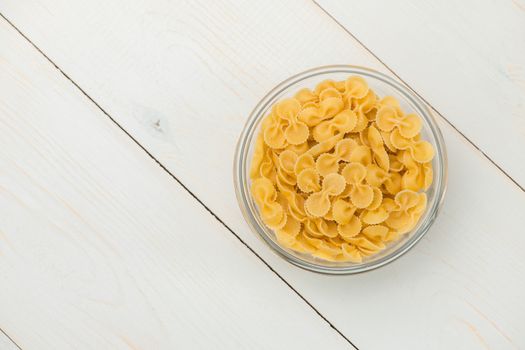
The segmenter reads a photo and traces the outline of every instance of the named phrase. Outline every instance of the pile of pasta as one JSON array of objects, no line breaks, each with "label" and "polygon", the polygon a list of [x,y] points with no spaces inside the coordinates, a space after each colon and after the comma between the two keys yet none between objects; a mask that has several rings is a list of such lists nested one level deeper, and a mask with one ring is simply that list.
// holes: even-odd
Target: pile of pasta
[{"label": "pile of pasta", "polygon": [[421,139],[422,121],[418,115],[403,113],[397,100],[390,96],[380,99],[368,86],[367,82],[359,76],[351,76],[345,81],[326,80],[317,85],[314,90],[302,89],[292,97],[277,102],[263,121],[254,149],[250,170],[251,193],[264,223],[273,231],[279,244],[300,253],[307,253],[323,260],[359,262],[385,248],[387,244],[396,240],[413,229],[425,211],[427,200],[426,192],[433,180],[432,160],[435,152],[430,143]]}]

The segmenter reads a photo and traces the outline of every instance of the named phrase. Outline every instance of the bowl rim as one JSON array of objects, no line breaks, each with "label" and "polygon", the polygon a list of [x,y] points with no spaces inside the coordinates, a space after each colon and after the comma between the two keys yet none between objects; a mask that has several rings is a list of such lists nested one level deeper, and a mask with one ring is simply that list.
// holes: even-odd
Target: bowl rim
[{"label": "bowl rim", "polygon": [[[430,108],[411,88],[389,76],[374,69],[362,66],[338,64],[314,67],[296,74],[282,81],[269,91],[254,107],[245,123],[236,145],[233,168],[233,178],[237,201],[244,218],[252,231],[270,247],[272,251],[291,264],[313,272],[332,275],[343,275],[359,273],[373,270],[386,265],[401,257],[419,242],[428,231],[441,210],[446,192],[448,176],[448,165],[446,148],[441,131]],[[325,266],[307,261],[290,253],[270,238],[259,225],[251,211],[248,204],[250,197],[246,192],[247,183],[246,172],[241,164],[250,146],[247,142],[251,131],[259,119],[265,116],[261,113],[274,98],[295,84],[312,77],[331,73],[338,73],[355,74],[379,80],[394,88],[396,92],[402,95],[413,104],[421,115],[428,123],[430,131],[436,142],[436,156],[439,160],[440,169],[434,203],[425,216],[421,220],[418,228],[405,243],[385,256],[373,261],[341,267]]]}]

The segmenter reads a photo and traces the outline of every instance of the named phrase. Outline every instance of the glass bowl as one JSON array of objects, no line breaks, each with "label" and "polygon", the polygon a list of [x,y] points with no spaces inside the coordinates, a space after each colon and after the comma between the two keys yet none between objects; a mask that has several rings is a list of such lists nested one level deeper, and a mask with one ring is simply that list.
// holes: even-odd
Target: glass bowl
[{"label": "glass bowl", "polygon": [[[436,218],[444,198],[447,176],[447,162],[446,151],[442,135],[435,120],[427,106],[408,88],[391,78],[372,69],[348,65],[335,65],[314,68],[290,77],[273,88],[256,106],[250,115],[239,138],[234,161],[234,184],[239,205],[242,212],[251,229],[271,247],[273,251],[291,263],[302,268],[316,272],[331,274],[349,274],[362,272],[374,269],[393,261],[405,253],[418,242],[429,229]],[[303,88],[314,88],[317,83],[327,79],[338,81],[346,80],[351,74],[363,77],[380,98],[388,95],[396,97],[405,113],[417,113],[423,120],[422,137],[431,143],[436,151],[433,160],[434,178],[431,187],[427,190],[428,204],[426,209],[415,228],[400,239],[390,244],[379,253],[364,259],[361,263],[341,262],[331,262],[285,248],[279,245],[272,230],[265,226],[261,218],[256,205],[250,193],[249,169],[256,138],[260,130],[260,124],[275,102],[287,97],[292,97],[294,93]]]}]

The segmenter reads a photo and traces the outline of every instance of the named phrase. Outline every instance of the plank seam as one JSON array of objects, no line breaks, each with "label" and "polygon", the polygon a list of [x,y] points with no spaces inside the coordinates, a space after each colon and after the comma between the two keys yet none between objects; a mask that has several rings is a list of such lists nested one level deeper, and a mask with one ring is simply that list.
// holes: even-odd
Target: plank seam
[{"label": "plank seam", "polygon": [[20,350],[22,350],[22,348],[7,334],[1,327],[0,329],[0,333],[1,333],[7,338]]},{"label": "plank seam", "polygon": [[423,97],[416,91],[403,79],[390,67],[348,29],[339,21],[319,4],[316,0],[311,0],[315,5],[332,20],[345,32],[349,35],[369,53],[376,59],[392,74],[398,79],[425,103],[451,127],[457,132],[470,144],[477,150],[504,175],[522,191],[525,192],[525,188],[521,185],[489,156],[460,130],[448,119],[431,104],[428,100]]},{"label": "plank seam", "polygon": [[[28,42],[72,84],[91,102],[105,115],[140,148],[163,170],[171,177],[203,207],[210,214],[232,234],[268,268],[272,272],[286,285],[302,300],[337,333],[356,350],[360,350],[312,304],[266,261],[221,219],[209,208],[173,174],[125,129],[75,82],[35,44],[10,21],[4,14],[0,12],[0,16]],[[6,334],[9,339],[11,338]]]}]

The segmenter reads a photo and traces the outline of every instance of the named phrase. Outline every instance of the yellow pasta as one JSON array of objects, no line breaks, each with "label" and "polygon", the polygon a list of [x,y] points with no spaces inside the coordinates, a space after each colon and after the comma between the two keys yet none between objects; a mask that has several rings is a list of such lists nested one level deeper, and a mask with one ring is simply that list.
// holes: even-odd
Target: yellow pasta
[{"label": "yellow pasta", "polygon": [[304,88],[300,90],[294,95],[294,98],[303,106],[304,106],[308,103],[318,101],[318,96],[313,93],[310,89]]},{"label": "yellow pasta", "polygon": [[278,229],[283,227],[286,223],[287,218],[283,207],[276,201],[277,193],[273,184],[271,181],[265,178],[261,178],[254,181],[252,185],[252,195],[259,206],[262,218],[266,225],[273,229]]},{"label": "yellow pasta", "polygon": [[429,142],[422,140],[416,140],[416,138],[406,138],[402,136],[399,130],[394,130],[390,136],[390,141],[394,147],[400,150],[409,150],[413,159],[417,162],[421,163],[425,163],[431,161],[434,155],[434,151],[432,146]]},{"label": "yellow pasta", "polygon": [[333,173],[327,175],[324,177],[320,191],[314,193],[310,195],[307,199],[305,203],[305,208],[308,213],[315,217],[323,216],[330,210],[331,206],[330,197],[340,194],[345,188],[345,178],[339,174]]},{"label": "yellow pasta", "polygon": [[313,168],[308,168],[301,171],[297,178],[297,185],[300,190],[305,193],[317,192],[321,190],[320,183],[320,176],[318,172]]},{"label": "yellow pasta", "polygon": [[341,174],[348,185],[351,186],[350,199],[353,204],[358,208],[365,208],[371,204],[373,200],[374,196],[373,188],[364,181],[366,177],[367,173],[366,167],[359,163],[350,163],[345,166],[341,173]]},{"label": "yellow pasta", "polygon": [[388,172],[390,166],[389,161],[389,157],[386,150],[384,146],[383,138],[379,132],[374,126],[375,125],[370,125],[368,129],[368,134],[367,132],[368,139],[368,143],[373,153],[375,160],[379,167]]},{"label": "yellow pasta", "polygon": [[392,131],[395,127],[403,137],[407,138],[411,138],[416,136],[420,132],[422,125],[421,119],[417,115],[413,114],[403,115],[399,115],[395,107],[389,106],[383,106],[377,111],[376,118],[376,122],[379,128],[384,131]]},{"label": "yellow pasta", "polygon": [[280,102],[276,105],[275,112],[279,119],[288,123],[284,130],[284,137],[289,144],[296,145],[304,143],[308,138],[310,132],[307,125],[297,119],[298,115],[301,110],[301,105],[298,100],[291,98],[293,99],[287,99]]},{"label": "yellow pasta", "polygon": [[331,138],[337,134],[344,134],[351,131],[356,125],[357,121],[357,116],[352,110],[346,110],[341,112],[332,118],[328,120],[322,122],[315,126],[312,131],[313,138],[318,142],[326,141]]},{"label": "yellow pasta", "polygon": [[331,173],[338,172],[339,168],[339,162],[342,161],[349,162],[351,153],[357,146],[357,144],[354,140],[350,139],[343,139],[336,144],[335,149],[333,153],[324,153],[320,155],[317,159],[316,164],[316,168],[318,172],[321,176],[325,176]]},{"label": "yellow pasta", "polygon": [[284,132],[285,125],[283,121],[279,119],[273,112],[267,118],[268,122],[263,125],[263,138],[266,144],[271,148],[277,149],[282,148],[286,145],[286,138]]},{"label": "yellow pasta", "polygon": [[365,97],[369,90],[367,82],[361,77],[357,76],[352,76],[347,79],[345,83],[345,95],[347,98],[358,99]]},{"label": "yellow pasta", "polygon": [[251,193],[262,220],[275,234],[276,241],[285,248],[323,260],[359,263],[386,248],[390,243],[398,240],[416,227],[427,206],[426,190],[432,185],[433,175],[432,160],[435,154],[432,145],[421,137],[422,122],[419,116],[404,112],[396,99],[391,96],[379,98],[362,77],[353,76],[344,81],[324,80],[312,90],[305,88],[300,90],[291,98],[284,99],[275,104],[261,124],[261,131],[255,142],[250,167]]}]

